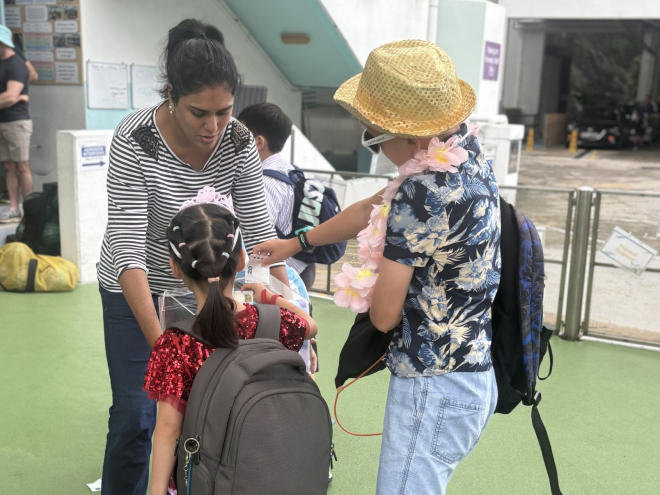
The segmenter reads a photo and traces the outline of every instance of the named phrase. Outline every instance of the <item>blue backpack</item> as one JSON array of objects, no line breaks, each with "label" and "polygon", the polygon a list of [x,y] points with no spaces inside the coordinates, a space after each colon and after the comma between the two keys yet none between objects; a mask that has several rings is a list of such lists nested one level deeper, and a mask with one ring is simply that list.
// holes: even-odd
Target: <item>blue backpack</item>
[{"label": "blue backpack", "polygon": [[[332,188],[326,187],[318,181],[313,179],[307,179],[301,169],[294,166],[294,170],[286,174],[272,170],[264,170],[263,174],[283,182],[293,187],[295,196],[292,218],[292,232],[285,236],[280,230],[276,228],[278,237],[282,239],[290,239],[296,236],[302,231],[309,230],[334,217],[341,211],[335,192]],[[338,261],[345,253],[347,242],[342,242],[316,247],[310,252],[301,252],[295,255],[294,258],[307,263],[316,263],[329,265]]]},{"label": "blue backpack", "polygon": [[[492,307],[493,315],[492,359],[498,387],[498,401],[495,413],[509,414],[519,403],[532,407],[532,422],[541,450],[553,495],[561,495],[556,467],[548,435],[537,408],[541,400],[541,394],[536,388],[536,379],[545,380],[552,371],[552,353],[549,341],[554,332],[554,327],[543,324],[544,258],[541,240],[533,223],[505,200],[500,197],[501,217],[501,248],[502,264],[500,285]],[[548,375],[544,378],[539,378],[539,367],[547,350],[549,355],[550,365]]]}]

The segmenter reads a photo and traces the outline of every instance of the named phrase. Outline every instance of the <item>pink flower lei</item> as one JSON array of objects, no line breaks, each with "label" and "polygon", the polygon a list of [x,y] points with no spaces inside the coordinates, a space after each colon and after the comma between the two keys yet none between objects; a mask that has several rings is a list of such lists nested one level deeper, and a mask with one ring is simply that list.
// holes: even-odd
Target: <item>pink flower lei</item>
[{"label": "pink flower lei", "polygon": [[335,276],[334,281],[336,288],[334,299],[336,306],[349,307],[351,311],[358,313],[366,312],[370,308],[378,275],[378,269],[384,251],[388,217],[391,209],[391,202],[404,180],[413,175],[427,171],[456,173],[459,165],[468,160],[468,152],[458,145],[469,135],[476,135],[478,131],[477,126],[467,123],[468,133],[463,137],[455,135],[443,142],[436,137],[430,140],[428,150],[419,150],[413,158],[398,167],[399,173],[398,177],[389,183],[383,194],[383,200],[381,204],[374,207],[367,227],[358,234],[360,268],[353,267],[348,263],[342,264],[342,272]]}]

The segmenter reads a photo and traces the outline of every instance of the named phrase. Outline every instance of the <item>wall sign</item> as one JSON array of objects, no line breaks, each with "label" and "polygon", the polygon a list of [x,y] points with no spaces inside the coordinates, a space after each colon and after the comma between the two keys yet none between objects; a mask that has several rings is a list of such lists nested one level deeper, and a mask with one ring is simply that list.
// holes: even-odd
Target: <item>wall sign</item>
[{"label": "wall sign", "polygon": [[[0,0],[5,2],[6,25],[12,30],[14,44],[34,66],[39,76],[39,80],[30,84],[81,84],[82,68],[82,59],[80,33],[80,0]],[[66,60],[66,64],[60,64],[56,60]],[[64,48],[67,52],[60,52]]]},{"label": "wall sign", "polygon": [[87,82],[88,108],[93,109],[128,109],[128,66],[124,64],[115,64],[87,62]]},{"label": "wall sign", "polygon": [[108,143],[102,142],[90,142],[88,143],[81,143],[79,151],[79,158],[81,167],[83,171],[97,170],[102,169],[108,165],[109,161],[109,148]]},{"label": "wall sign", "polygon": [[657,255],[657,251],[639,240],[619,227],[615,227],[605,242],[601,249],[601,253],[610,258],[615,264],[636,274],[641,275],[653,258]]},{"label": "wall sign", "polygon": [[158,79],[160,75],[158,67],[152,66],[131,65],[131,71],[132,93],[132,108],[139,109],[154,105],[163,99],[159,93],[160,85]]},{"label": "wall sign", "polygon": [[498,79],[500,60],[501,46],[497,43],[486,41],[485,46],[484,54],[483,79],[497,81]]}]

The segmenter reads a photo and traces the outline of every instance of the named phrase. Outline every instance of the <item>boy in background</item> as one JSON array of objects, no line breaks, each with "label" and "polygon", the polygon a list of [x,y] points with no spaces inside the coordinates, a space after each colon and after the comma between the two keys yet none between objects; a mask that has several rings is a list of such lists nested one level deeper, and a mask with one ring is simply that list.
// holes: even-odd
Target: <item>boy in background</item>
[{"label": "boy in background", "polygon": [[[238,120],[246,126],[252,132],[261,161],[264,170],[272,170],[288,175],[294,168],[283,156],[281,152],[287,140],[291,134],[292,124],[290,119],[278,106],[271,103],[257,103],[244,108],[238,116]],[[287,235],[292,231],[293,225],[292,220],[295,196],[294,187],[275,178],[264,175],[264,183],[267,201],[267,206],[272,223],[282,234]],[[308,264],[292,257],[286,260],[287,265],[299,274],[308,290],[312,288],[315,277],[315,263]]]}]

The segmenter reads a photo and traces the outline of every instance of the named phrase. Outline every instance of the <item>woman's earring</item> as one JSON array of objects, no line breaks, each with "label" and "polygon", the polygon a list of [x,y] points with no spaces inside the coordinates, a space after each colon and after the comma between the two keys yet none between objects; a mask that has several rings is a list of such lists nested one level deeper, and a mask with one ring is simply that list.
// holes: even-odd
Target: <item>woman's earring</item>
[{"label": "woman's earring", "polygon": [[175,108],[173,103],[171,102],[173,101],[169,101],[169,106],[168,104],[169,109],[169,113],[172,114],[173,114]]}]

